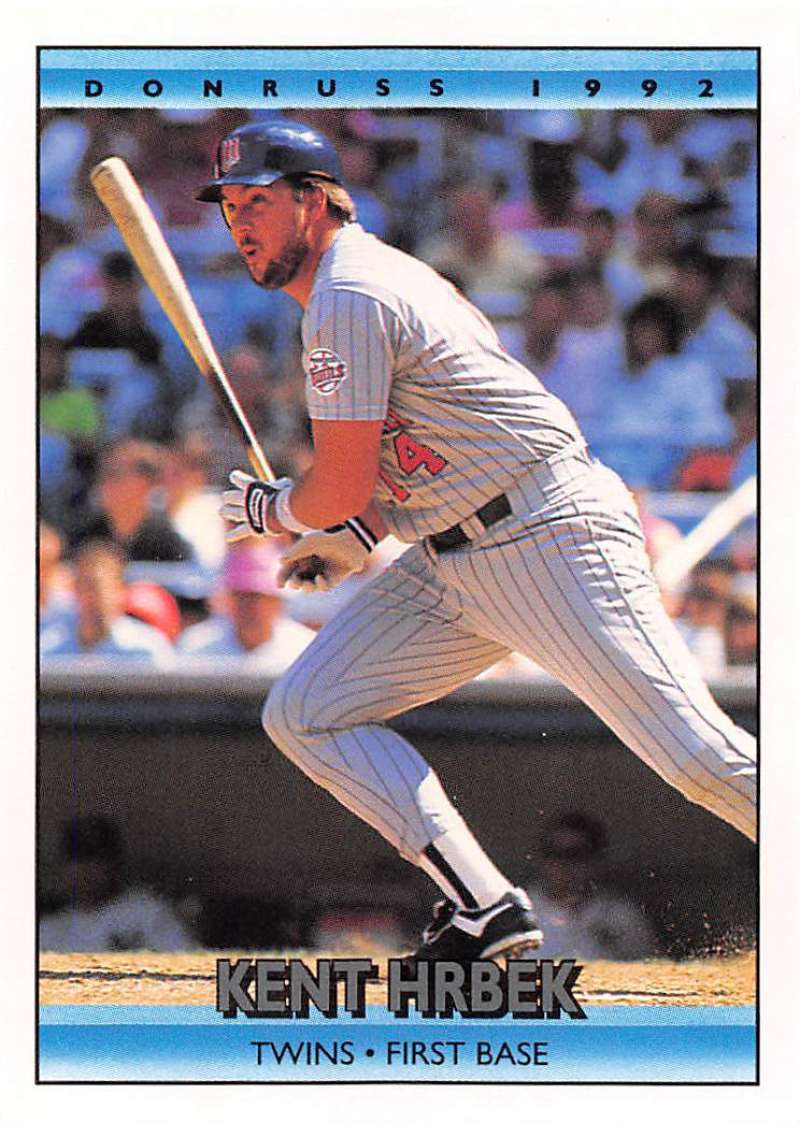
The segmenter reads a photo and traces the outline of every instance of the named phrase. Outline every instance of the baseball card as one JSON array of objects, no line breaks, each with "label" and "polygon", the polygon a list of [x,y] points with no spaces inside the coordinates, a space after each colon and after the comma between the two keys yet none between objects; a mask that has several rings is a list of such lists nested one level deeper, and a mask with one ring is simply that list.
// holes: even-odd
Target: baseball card
[{"label": "baseball card", "polygon": [[313,1105],[347,1094],[385,1114],[384,1093],[482,1113],[494,1103],[559,1105],[559,1096],[625,1096],[635,1085],[742,1106],[764,1090],[760,946],[764,936],[759,617],[763,390],[764,50],[756,34],[722,46],[682,29],[686,45],[544,45],[539,35],[507,45],[313,46],[271,44],[263,26],[227,46],[38,43],[36,70],[36,454],[35,1035],[33,1094],[180,1088],[198,1104]]}]

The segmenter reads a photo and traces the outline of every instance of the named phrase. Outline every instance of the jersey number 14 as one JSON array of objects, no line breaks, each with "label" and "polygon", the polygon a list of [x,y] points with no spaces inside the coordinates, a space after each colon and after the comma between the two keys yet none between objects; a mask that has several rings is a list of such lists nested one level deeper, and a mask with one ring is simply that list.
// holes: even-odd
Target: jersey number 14
[{"label": "jersey number 14", "polygon": [[[446,459],[427,446],[416,441],[403,427],[408,422],[390,413],[387,422],[386,431],[392,438],[397,463],[404,475],[410,476],[423,467],[431,476],[440,473],[447,464]],[[387,473],[381,471],[380,476],[382,480],[399,502],[406,502],[411,492],[390,478]]]}]

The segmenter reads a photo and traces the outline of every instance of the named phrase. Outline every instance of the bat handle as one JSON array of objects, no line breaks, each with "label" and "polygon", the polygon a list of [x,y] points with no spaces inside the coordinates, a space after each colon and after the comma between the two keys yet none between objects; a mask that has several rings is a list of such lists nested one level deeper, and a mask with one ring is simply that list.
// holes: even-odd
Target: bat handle
[{"label": "bat handle", "polygon": [[258,478],[264,481],[271,482],[275,480],[275,476],[261,448],[257,445],[249,444],[247,448],[248,459]]}]

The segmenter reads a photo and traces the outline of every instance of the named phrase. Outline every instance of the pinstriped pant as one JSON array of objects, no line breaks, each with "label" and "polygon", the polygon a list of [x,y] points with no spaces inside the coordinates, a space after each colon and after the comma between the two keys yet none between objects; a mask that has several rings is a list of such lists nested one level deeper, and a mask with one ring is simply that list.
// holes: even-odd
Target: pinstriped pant
[{"label": "pinstriped pant", "polygon": [[274,743],[307,774],[378,831],[411,862],[458,818],[431,769],[407,741],[381,723],[390,717],[449,693],[512,651],[522,652],[575,693],[647,764],[691,801],[700,804],[753,839],[755,835],[756,751],[754,738],[736,726],[716,705],[664,609],[652,577],[633,500],[615,473],[580,454],[539,465],[509,492],[513,514],[466,546],[438,556],[424,543],[417,544],[353,598],[273,687],[264,710],[264,726]]}]

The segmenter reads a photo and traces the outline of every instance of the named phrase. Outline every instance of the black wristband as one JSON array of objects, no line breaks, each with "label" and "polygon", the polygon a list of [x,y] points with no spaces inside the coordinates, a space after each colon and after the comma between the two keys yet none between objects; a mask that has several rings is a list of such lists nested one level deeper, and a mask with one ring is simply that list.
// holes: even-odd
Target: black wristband
[{"label": "black wristband", "polygon": [[263,535],[267,533],[266,519],[269,500],[275,493],[275,489],[263,481],[254,481],[248,486],[245,498],[245,508],[248,520],[255,533]]},{"label": "black wristband", "polygon": [[363,520],[355,516],[346,520],[344,526],[353,533],[368,553],[371,553],[378,543],[378,539],[373,533]]}]

